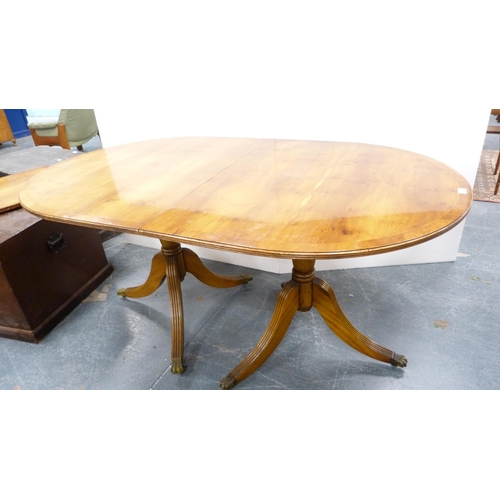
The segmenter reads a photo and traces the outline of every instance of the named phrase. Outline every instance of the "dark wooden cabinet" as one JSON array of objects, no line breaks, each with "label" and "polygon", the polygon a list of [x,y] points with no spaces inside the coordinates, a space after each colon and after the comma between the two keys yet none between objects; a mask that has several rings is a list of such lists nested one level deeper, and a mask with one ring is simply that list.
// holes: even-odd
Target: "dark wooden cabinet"
[{"label": "dark wooden cabinet", "polygon": [[41,339],[103,281],[112,273],[112,267],[107,261],[98,231],[93,229],[51,222],[36,217],[20,208],[0,214],[0,337],[3,337],[37,343]]}]

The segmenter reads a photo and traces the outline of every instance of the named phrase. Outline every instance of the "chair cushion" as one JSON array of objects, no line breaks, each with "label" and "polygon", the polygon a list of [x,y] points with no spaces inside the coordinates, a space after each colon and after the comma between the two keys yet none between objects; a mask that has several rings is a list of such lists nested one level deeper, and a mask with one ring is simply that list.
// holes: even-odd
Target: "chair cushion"
[{"label": "chair cushion", "polygon": [[33,129],[44,129],[57,127],[58,123],[58,117],[29,117],[28,128]]}]

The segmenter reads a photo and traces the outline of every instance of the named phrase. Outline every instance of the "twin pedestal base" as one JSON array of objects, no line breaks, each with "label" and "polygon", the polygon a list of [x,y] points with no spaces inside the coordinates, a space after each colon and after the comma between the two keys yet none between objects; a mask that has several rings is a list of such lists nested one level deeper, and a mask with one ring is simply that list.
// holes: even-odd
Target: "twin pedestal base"
[{"label": "twin pedestal base", "polygon": [[[383,347],[361,334],[349,321],[341,310],[330,285],[316,276],[314,266],[315,260],[293,260],[292,280],[283,285],[271,320],[261,339],[255,347],[220,383],[221,389],[230,389],[250,375],[261,366],[277,347],[285,335],[296,311],[307,311],[315,307],[331,330],[341,339],[356,350],[372,358],[404,368],[407,363],[406,358]],[[172,359],[171,372],[182,373],[185,367],[183,363],[184,339],[184,321],[181,283],[188,271],[206,285],[221,288],[228,288],[247,283],[252,279],[250,275],[232,276],[220,276],[208,270],[197,255],[189,249],[181,248],[180,244],[161,239],[162,250],[153,257],[150,274],[145,283],[140,286],[117,290],[118,294],[125,297],[136,298],[144,297],[154,292],[166,278],[168,286],[172,319]]]}]

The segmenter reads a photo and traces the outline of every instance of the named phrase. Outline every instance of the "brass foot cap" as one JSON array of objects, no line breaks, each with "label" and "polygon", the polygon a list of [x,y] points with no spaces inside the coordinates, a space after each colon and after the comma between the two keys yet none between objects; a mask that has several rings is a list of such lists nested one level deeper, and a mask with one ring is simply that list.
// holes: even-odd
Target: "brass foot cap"
[{"label": "brass foot cap", "polygon": [[401,367],[406,367],[407,365],[407,359],[405,356],[394,353],[391,361],[391,365]]},{"label": "brass foot cap", "polygon": [[233,375],[229,374],[220,381],[219,385],[221,389],[226,390],[232,389],[237,383],[237,381]]},{"label": "brass foot cap", "polygon": [[178,358],[173,358],[172,361],[171,368],[171,372],[175,374],[179,374],[183,373],[185,369],[185,365],[183,365],[182,359]]}]

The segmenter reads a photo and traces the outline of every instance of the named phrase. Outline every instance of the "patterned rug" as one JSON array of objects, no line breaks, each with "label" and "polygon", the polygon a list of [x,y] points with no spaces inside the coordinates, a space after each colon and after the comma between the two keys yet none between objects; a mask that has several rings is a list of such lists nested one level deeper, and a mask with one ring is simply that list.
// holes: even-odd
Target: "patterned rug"
[{"label": "patterned rug", "polygon": [[473,190],[473,200],[478,201],[493,202],[500,203],[500,189],[498,195],[493,195],[497,178],[494,174],[495,166],[499,152],[498,150],[483,150],[477,173]]}]

